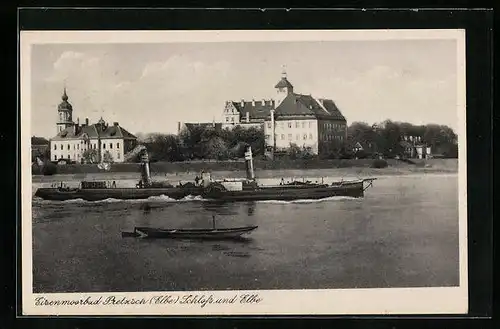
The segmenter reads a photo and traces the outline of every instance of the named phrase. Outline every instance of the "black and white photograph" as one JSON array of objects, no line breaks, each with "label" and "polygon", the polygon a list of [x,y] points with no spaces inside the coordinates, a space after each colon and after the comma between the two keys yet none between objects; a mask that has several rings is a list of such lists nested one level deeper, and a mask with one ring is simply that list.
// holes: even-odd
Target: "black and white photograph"
[{"label": "black and white photograph", "polygon": [[128,314],[147,315],[270,314],[458,314],[467,312],[467,249],[465,107],[465,34],[463,30],[351,30],[203,31],[21,31],[21,107],[23,312],[28,315]]}]

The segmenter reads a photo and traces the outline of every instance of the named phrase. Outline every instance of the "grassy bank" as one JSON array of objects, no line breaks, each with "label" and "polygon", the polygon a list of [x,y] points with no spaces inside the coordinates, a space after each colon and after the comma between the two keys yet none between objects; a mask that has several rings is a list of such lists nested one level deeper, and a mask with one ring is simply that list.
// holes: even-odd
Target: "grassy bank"
[{"label": "grassy bank", "polygon": [[[376,172],[399,172],[403,171],[418,172],[448,172],[452,173],[458,171],[458,159],[442,159],[414,160],[413,164],[391,159],[387,160],[388,167],[380,169],[372,168],[373,159],[341,159],[325,160],[321,159],[305,160],[290,160],[266,161],[257,159],[253,161],[255,171],[281,170],[305,170],[354,168],[352,169],[357,172],[361,171]],[[158,162],[150,164],[151,172],[168,174],[173,173],[198,172],[202,170],[214,172],[235,172],[245,171],[245,165],[243,161],[198,161],[196,162]],[[99,173],[104,172],[95,165],[59,165],[56,174],[68,175],[94,173]],[[114,173],[138,173],[140,169],[140,165],[136,163],[118,163],[112,165],[109,172]],[[32,165],[32,175],[42,175],[40,167]]]}]

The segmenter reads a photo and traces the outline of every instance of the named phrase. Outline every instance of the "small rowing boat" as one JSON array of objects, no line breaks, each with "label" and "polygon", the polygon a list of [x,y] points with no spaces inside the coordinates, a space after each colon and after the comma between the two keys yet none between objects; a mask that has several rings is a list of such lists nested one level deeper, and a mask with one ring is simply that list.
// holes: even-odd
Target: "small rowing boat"
[{"label": "small rowing boat", "polygon": [[246,227],[226,228],[204,229],[168,229],[144,227],[135,227],[133,232],[122,232],[122,237],[158,238],[185,239],[233,239],[241,237],[243,234],[247,234],[259,227],[257,226],[244,226]]},{"label": "small rowing boat", "polygon": [[168,229],[144,227],[135,227],[133,232],[122,232],[122,237],[158,238],[185,239],[233,239],[241,237],[243,234],[247,234],[259,227],[257,226],[249,226],[230,228],[216,228],[216,224],[215,216],[212,216],[212,220],[213,228],[200,229],[196,228],[190,229]]}]

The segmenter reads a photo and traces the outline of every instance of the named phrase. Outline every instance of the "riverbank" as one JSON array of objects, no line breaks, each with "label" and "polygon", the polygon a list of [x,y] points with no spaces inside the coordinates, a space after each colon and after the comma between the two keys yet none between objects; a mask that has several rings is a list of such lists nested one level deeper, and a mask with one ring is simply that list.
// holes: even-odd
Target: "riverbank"
[{"label": "riverbank", "polygon": [[[315,180],[323,178],[336,179],[343,179],[375,177],[403,176],[420,175],[430,175],[434,174],[439,175],[453,175],[458,172],[457,161],[440,160],[438,161],[430,161],[424,165],[411,165],[403,163],[395,165],[390,165],[386,168],[356,167],[305,169],[260,169],[255,172],[256,178],[261,181],[265,181],[282,178],[289,179],[299,179],[306,178]],[[59,174],[51,176],[35,175],[32,176],[32,182],[36,184],[48,184],[61,181],[70,182],[79,182],[83,180],[105,180],[128,181],[132,182],[130,186],[134,186],[140,176],[138,172],[111,172],[101,171],[94,173],[85,173]],[[160,172],[151,170],[152,180],[163,181],[167,180],[175,184],[182,181],[193,181],[195,176],[199,173],[198,171]],[[240,178],[245,177],[245,170],[243,168],[235,170],[213,170],[212,174],[214,178]]]},{"label": "riverbank", "polygon": [[[306,170],[339,169],[354,173],[361,172],[370,172],[378,173],[389,172],[393,174],[412,172],[447,172],[449,173],[458,172],[458,159],[440,159],[414,160],[413,164],[391,159],[386,160],[388,165],[386,168],[372,168],[374,160],[370,159],[339,159],[325,160],[321,159],[303,160],[291,160],[287,159],[275,161],[268,161],[255,159],[253,162],[255,171],[259,172],[263,171]],[[241,161],[194,161],[192,162],[158,162],[150,164],[150,169],[152,173],[172,174],[201,172],[203,170],[213,172],[245,172],[245,163]],[[73,165],[58,165],[56,174],[62,175],[95,174],[105,172],[94,165],[86,165],[77,164]],[[140,164],[136,163],[116,163],[111,166],[109,173],[138,173],[140,170]],[[32,168],[32,175],[41,175],[40,167],[35,164]]]}]

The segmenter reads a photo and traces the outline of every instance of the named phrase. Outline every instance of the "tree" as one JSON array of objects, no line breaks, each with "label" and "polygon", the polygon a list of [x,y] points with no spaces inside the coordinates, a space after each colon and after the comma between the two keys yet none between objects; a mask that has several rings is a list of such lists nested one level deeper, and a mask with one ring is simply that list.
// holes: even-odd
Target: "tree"
[{"label": "tree", "polygon": [[109,151],[107,150],[106,150],[103,155],[103,162],[109,163],[113,163],[114,161],[113,157]]},{"label": "tree", "polygon": [[83,152],[82,157],[84,163],[88,163],[92,164],[100,162],[99,161],[99,155],[97,150],[95,149],[88,149]]},{"label": "tree", "polygon": [[153,134],[148,140],[145,145],[149,152],[151,161],[180,161],[184,160],[184,156],[182,150],[179,137],[171,134],[167,135],[161,134]]}]

